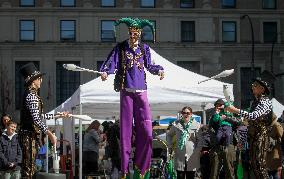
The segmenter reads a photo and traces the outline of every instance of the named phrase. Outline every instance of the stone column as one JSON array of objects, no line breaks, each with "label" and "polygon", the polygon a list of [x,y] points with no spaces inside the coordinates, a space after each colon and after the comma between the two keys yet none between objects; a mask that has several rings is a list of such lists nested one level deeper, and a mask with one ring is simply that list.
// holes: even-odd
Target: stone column
[{"label": "stone column", "polygon": [[83,3],[83,7],[88,8],[92,8],[93,6],[92,0],[84,0]]},{"label": "stone column", "polygon": [[173,8],[173,5],[171,0],[164,0],[163,7],[164,8]]},{"label": "stone column", "polygon": [[133,8],[133,5],[132,0],[124,0],[124,8]]},{"label": "stone column", "polygon": [[202,5],[202,9],[212,9],[211,0],[203,0]]}]

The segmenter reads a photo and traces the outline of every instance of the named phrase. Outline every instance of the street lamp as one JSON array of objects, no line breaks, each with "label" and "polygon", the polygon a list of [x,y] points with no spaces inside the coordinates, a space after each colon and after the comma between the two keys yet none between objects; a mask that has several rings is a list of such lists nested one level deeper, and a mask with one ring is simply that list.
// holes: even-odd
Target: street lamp
[{"label": "street lamp", "polygon": [[252,23],[251,19],[249,15],[245,14],[244,16],[243,14],[240,18],[241,20],[246,18],[247,17],[249,21],[251,30],[251,40],[252,46],[252,50],[251,54],[252,52],[251,59],[251,67],[252,75],[253,79],[255,77],[255,73],[254,60],[254,47],[255,43],[254,38],[254,32]]},{"label": "street lamp", "polygon": [[275,33],[274,36],[272,43],[271,49],[270,58],[271,71],[273,74],[274,70],[273,55],[275,43],[277,42],[278,37],[278,33]]}]

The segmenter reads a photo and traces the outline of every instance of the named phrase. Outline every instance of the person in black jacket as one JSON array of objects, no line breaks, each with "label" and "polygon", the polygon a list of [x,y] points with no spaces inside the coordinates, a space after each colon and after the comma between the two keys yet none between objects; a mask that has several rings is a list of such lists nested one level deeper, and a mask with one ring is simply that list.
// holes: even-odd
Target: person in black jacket
[{"label": "person in black jacket", "polygon": [[0,175],[0,179],[4,178],[6,179],[11,178],[16,179],[20,179],[21,176],[20,171],[20,164],[22,161],[22,151],[18,141],[18,136],[16,132],[15,132],[17,125],[14,121],[9,121],[6,129],[2,134],[0,138],[0,171],[1,169]]}]

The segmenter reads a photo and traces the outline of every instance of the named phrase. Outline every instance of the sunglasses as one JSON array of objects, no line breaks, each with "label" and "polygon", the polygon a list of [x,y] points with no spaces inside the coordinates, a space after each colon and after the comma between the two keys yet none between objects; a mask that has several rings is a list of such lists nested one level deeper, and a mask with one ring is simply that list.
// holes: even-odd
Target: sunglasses
[{"label": "sunglasses", "polygon": [[186,115],[184,114],[190,115],[192,113],[190,112],[186,112],[182,111],[181,114]]},{"label": "sunglasses", "polygon": [[135,36],[139,36],[141,34],[138,32],[129,32],[130,37],[131,36],[134,35]]}]

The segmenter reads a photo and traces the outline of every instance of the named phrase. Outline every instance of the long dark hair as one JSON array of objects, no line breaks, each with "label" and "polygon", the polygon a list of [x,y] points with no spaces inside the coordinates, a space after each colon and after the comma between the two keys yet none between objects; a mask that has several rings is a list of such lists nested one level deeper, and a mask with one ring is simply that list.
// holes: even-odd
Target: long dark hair
[{"label": "long dark hair", "polygon": [[98,129],[101,124],[100,123],[98,120],[94,120],[89,126],[86,130],[86,132],[88,132],[92,129]]},{"label": "long dark hair", "polygon": [[12,118],[9,114],[5,113],[1,116],[1,123],[0,121],[1,128],[5,128],[6,127],[4,123],[3,124],[3,119],[5,116],[11,119],[10,120],[11,122]]}]

